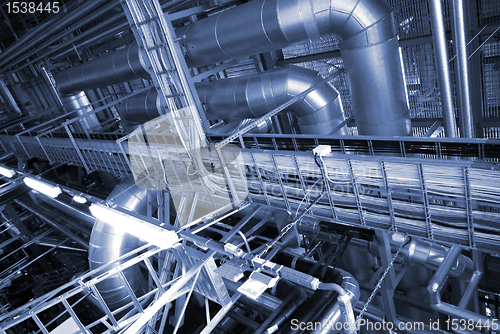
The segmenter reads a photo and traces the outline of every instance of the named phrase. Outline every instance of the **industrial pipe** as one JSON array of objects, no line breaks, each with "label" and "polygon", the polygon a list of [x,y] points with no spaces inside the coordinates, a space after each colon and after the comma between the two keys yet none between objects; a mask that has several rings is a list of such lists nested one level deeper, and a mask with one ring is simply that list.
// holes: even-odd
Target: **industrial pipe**
[{"label": "industrial pipe", "polygon": [[[390,239],[392,252],[396,252],[402,245],[404,245],[399,254],[407,260],[409,265],[413,266],[418,265],[422,265],[430,269],[437,270],[442,264],[449,251],[449,249],[443,246],[426,241],[411,238],[411,242],[408,237],[405,237],[400,234],[394,233]],[[449,272],[450,276],[469,279],[474,270],[472,259],[464,255],[459,255],[455,265]],[[379,256],[378,251],[378,246],[373,242],[369,244],[369,250],[372,255]]]},{"label": "industrial pipe", "polygon": [[[76,94],[72,95],[65,94],[61,94],[61,101],[67,113],[75,111],[74,117],[83,116],[90,113],[93,109],[85,93],[86,92],[81,91]],[[93,115],[88,115],[80,120],[81,125],[88,130],[100,128],[100,124],[98,119],[96,115],[92,114]]]},{"label": "industrial pipe", "polygon": [[[137,248],[141,245],[138,238],[125,232],[121,229],[102,220],[96,220],[90,239],[89,246],[89,260],[90,270],[94,270],[109,263],[114,261],[120,257]],[[128,178],[121,182],[112,192],[106,200],[133,212],[143,215],[147,215],[147,190],[137,187],[133,178]],[[120,275],[115,275],[97,284],[97,288],[111,310],[118,308],[126,304],[131,300],[128,292],[124,285]],[[122,271],[135,294],[139,296],[145,293],[147,288],[147,283],[142,274],[138,265],[136,265]]]},{"label": "industrial pipe", "polygon": [[[257,74],[228,79],[197,83],[195,87],[202,103],[206,105],[208,119],[235,119],[258,118],[275,108],[292,99],[299,94],[323,80],[319,72],[296,66],[290,66],[262,72]],[[327,83],[318,87],[306,95],[304,99],[289,107],[296,115],[300,129],[302,134],[312,134],[329,135],[338,125],[344,121],[344,115],[339,93],[331,84]],[[340,130],[339,134],[347,134],[345,127]]]},{"label": "industrial pipe", "polygon": [[358,1],[354,0],[342,1],[324,0],[302,1],[256,0],[227,10],[176,30],[176,34],[183,39],[188,65],[198,66],[253,54],[285,48],[292,45],[335,35],[342,40],[340,45],[352,98],[353,110],[360,135],[406,136],[411,134],[411,125],[401,58],[390,6],[383,0]]},{"label": "industrial pipe", "polygon": [[467,310],[441,301],[441,291],[451,270],[457,266],[457,261],[461,251],[460,247],[455,245],[451,247],[438,270],[436,272],[430,282],[427,289],[430,297],[431,307],[436,311],[455,317],[468,320],[473,320],[475,324],[481,323],[482,324],[490,323],[492,319],[486,316],[473,312]]},{"label": "industrial pipe", "polygon": [[457,71],[459,92],[460,104],[460,133],[461,137],[470,138],[474,138],[474,131],[469,88],[469,72],[467,50],[467,43],[465,33],[465,27],[464,4],[463,0],[453,0],[452,7],[454,20],[454,35],[454,44],[457,56]]},{"label": "industrial pipe", "polygon": [[444,23],[442,14],[443,12],[441,0],[430,0],[429,3],[431,18],[431,24],[433,31],[433,45],[435,56],[436,67],[438,75],[438,80],[440,89],[442,109],[445,133],[446,137],[457,137],[457,131],[454,107],[452,100],[452,94],[449,68],[449,64],[446,39],[444,27]]},{"label": "industrial pipe", "polygon": [[[314,294],[301,306],[293,316],[298,322],[319,321],[322,323],[334,324],[338,321],[342,320],[342,313],[340,310],[340,306],[334,297],[336,293],[332,290],[316,290]],[[357,301],[360,295],[359,285],[355,278],[349,273],[341,269],[328,266],[323,279],[323,283],[335,283],[341,286],[346,293],[348,297],[346,301],[354,305]],[[295,254],[285,252],[281,252],[274,257],[276,262],[307,273],[318,263],[312,259],[303,257],[297,258]],[[289,326],[283,327],[281,333],[291,334],[301,332],[297,327],[295,330],[289,321]],[[316,271],[311,275],[318,275],[321,271],[321,266],[316,266]],[[336,327],[333,326],[332,331]]]},{"label": "industrial pipe", "polygon": [[[320,74],[316,71],[296,66],[289,66],[252,75],[209,82],[200,82],[195,85],[200,99],[207,107],[207,119],[219,119],[232,120],[252,118],[258,118],[323,80]],[[331,134],[336,127],[344,121],[344,115],[339,93],[331,84],[327,83],[318,87],[307,95],[304,99],[289,107],[296,116],[302,134],[319,134],[326,135]],[[121,117],[132,124],[140,124],[148,121],[160,115],[161,104],[156,90],[154,88],[126,100],[119,111]],[[346,135],[345,126],[336,133]]]},{"label": "industrial pipe", "polygon": [[[44,23],[28,32],[2,54],[0,58],[0,66],[5,68],[8,63],[18,57],[19,57],[28,50],[37,49],[37,46],[53,36],[53,32],[64,31],[66,27],[76,20],[80,19],[86,15],[95,11],[101,6],[107,2],[107,0],[97,0],[93,1],[78,1],[77,6],[70,8],[65,16],[55,15],[53,19],[46,23]],[[82,25],[86,23],[83,21]]]},{"label": "industrial pipe", "polygon": [[155,88],[154,87],[150,90],[148,90],[133,96],[125,100],[120,107],[118,111],[122,120],[125,120],[132,124],[143,124],[161,115],[160,111],[162,107],[161,101]]},{"label": "industrial pipe", "polygon": [[72,94],[87,90],[114,84],[121,82],[130,81],[140,79],[150,79],[150,75],[144,68],[145,66],[141,57],[137,43],[134,42],[126,48],[117,51],[109,55],[97,58],[93,60],[67,70],[58,73],[55,77],[58,89],[61,93]]}]

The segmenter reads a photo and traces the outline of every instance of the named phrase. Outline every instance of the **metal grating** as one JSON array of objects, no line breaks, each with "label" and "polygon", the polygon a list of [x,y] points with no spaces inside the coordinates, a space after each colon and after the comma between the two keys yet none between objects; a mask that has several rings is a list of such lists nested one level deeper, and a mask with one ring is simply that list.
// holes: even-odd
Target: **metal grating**
[{"label": "metal grating", "polygon": [[247,59],[243,61],[242,61],[237,64],[232,66],[224,71],[226,73],[228,78],[237,77],[257,73],[257,70],[255,66],[255,62],[251,59]]},{"label": "metal grating", "polygon": [[482,66],[484,106],[483,109],[483,117],[487,118],[490,117],[500,117],[500,38],[494,39],[497,37],[492,37],[482,48]]},{"label": "metal grating", "polygon": [[498,24],[500,20],[500,2],[497,0],[478,0],[478,12],[479,24],[482,25],[494,24]]}]

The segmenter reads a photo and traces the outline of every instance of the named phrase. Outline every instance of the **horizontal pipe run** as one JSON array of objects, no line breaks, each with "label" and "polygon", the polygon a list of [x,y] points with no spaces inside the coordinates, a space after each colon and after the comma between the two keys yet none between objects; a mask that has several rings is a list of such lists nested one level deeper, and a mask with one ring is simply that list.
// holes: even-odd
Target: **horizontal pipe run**
[{"label": "horizontal pipe run", "polygon": [[80,245],[85,249],[88,249],[88,242],[87,242],[67,229],[46,216],[37,211],[37,209],[17,199],[13,201],[24,209],[30,212],[41,219],[45,222],[59,231]]},{"label": "horizontal pipe run", "polygon": [[149,79],[150,75],[144,68],[144,64],[141,57],[137,43],[134,42],[129,46],[106,56],[100,57],[59,73],[55,77],[58,89],[61,93],[72,94],[87,90],[110,85],[120,82],[130,81],[140,79]]},{"label": "horizontal pipe run", "polygon": [[[57,32],[64,31],[66,27],[76,20],[78,21],[83,17],[97,10],[108,1],[104,0],[96,0],[94,1],[86,1],[78,2],[79,5],[68,10],[67,14],[63,16],[58,16],[46,23],[43,23],[30,31],[20,39],[12,46],[7,49],[0,58],[0,67],[5,68],[6,65],[17,57],[23,58],[22,54],[33,48],[37,49],[37,46],[53,36],[53,32]],[[84,18],[82,25],[87,23]]]}]

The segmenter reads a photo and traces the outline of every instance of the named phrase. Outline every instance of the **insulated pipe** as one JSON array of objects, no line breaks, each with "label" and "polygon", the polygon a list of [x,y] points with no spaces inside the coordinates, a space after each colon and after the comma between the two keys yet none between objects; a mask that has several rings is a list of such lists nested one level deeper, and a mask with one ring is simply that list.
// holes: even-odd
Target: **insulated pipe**
[{"label": "insulated pipe", "polygon": [[114,84],[119,82],[130,81],[140,79],[150,79],[150,75],[146,70],[136,42],[134,41],[131,45],[106,56],[100,57],[59,73],[55,77],[58,89],[61,93],[72,94],[87,90]]},{"label": "insulated pipe", "polygon": [[[443,246],[431,243],[427,241],[413,239],[405,245],[404,245],[399,254],[404,257],[410,266],[422,265],[430,269],[436,270],[440,267],[449,251],[449,249]],[[464,255],[459,255],[456,264],[449,272],[450,276],[455,277],[459,277],[469,279],[474,270],[473,262],[470,258]],[[400,240],[394,237],[395,234],[390,238],[392,252],[396,252],[409,239],[405,238]],[[378,246],[373,242],[369,244],[369,250],[372,255],[378,256]]]},{"label": "insulated pipe", "polygon": [[[100,220],[96,220],[90,239],[89,246],[89,259],[90,271],[105,265],[117,259],[121,256],[139,247],[141,244],[138,238],[124,232],[119,228]],[[126,209],[143,215],[147,215],[147,190],[137,187],[133,178],[129,178],[121,182],[112,192],[106,200]],[[129,293],[125,287],[123,281],[119,275],[115,275],[97,284],[97,288],[111,310],[121,307],[130,301]],[[139,266],[135,265],[123,271],[126,278],[132,289],[137,296],[144,294],[147,288],[147,283],[140,270]],[[118,262],[115,266],[119,266]]]},{"label": "insulated pipe", "polygon": [[[61,94],[61,101],[66,111],[69,112],[76,111],[74,117],[78,116],[82,116],[89,113],[93,110],[91,105],[84,91],[82,91],[73,95]],[[101,127],[99,121],[95,114],[84,117],[80,120],[81,124],[89,130]]]},{"label": "insulated pipe", "polygon": [[[273,109],[288,101],[317,83],[323,80],[319,72],[296,66],[290,66],[263,72],[248,76],[199,83],[195,85],[201,102],[207,106],[207,119],[224,119],[229,120],[261,117]],[[289,107],[297,117],[301,133],[308,134],[330,135],[338,125],[345,120],[339,93],[331,84],[327,83],[320,86],[311,92],[302,100]],[[339,134],[347,134],[345,127],[339,130]]]},{"label": "insulated pipe", "polygon": [[133,96],[125,100],[120,107],[118,111],[122,119],[132,124],[142,124],[160,116],[160,112],[162,104],[155,88],[154,87],[150,90],[148,90]]},{"label": "insulated pipe", "polygon": [[176,34],[182,38],[187,55],[188,65],[197,66],[218,62],[251,54],[266,52],[313,40],[336,35],[342,40],[340,45],[352,98],[353,110],[360,135],[406,136],[411,134],[411,125],[401,58],[390,6],[384,0],[368,0],[364,1],[352,0],[345,1],[323,0],[257,0],[226,10],[177,30]]},{"label": "insulated pipe", "polygon": [[445,133],[446,137],[457,137],[457,132],[455,114],[452,98],[452,94],[449,68],[449,64],[443,17],[443,12],[441,0],[430,0],[429,3],[430,10],[433,41],[433,46],[435,53],[435,59],[438,76],[438,80],[440,89],[442,109]]},{"label": "insulated pipe", "polygon": [[[201,101],[207,107],[207,119],[220,119],[231,120],[253,118],[258,118],[323,80],[319,72],[296,66],[289,66],[248,76],[198,83],[195,86]],[[327,135],[331,134],[336,127],[344,121],[344,115],[339,93],[331,84],[327,83],[317,87],[302,100],[289,107],[297,117],[301,133]],[[126,100],[119,111],[122,118],[133,124],[141,124],[161,115],[158,111],[161,106],[156,90],[152,89]],[[344,126],[336,133],[346,135],[347,131]]]}]

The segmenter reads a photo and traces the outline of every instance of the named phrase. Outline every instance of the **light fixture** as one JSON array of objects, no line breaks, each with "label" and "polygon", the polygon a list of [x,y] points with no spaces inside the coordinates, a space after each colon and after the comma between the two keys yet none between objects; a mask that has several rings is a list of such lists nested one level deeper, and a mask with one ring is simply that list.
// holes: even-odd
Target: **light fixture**
[{"label": "light fixture", "polygon": [[78,195],[74,195],[76,196],[73,196],[73,201],[77,202],[78,203],[83,204],[87,202],[87,199],[84,197]]},{"label": "light fixture", "polygon": [[13,177],[16,173],[14,170],[7,168],[3,166],[0,166],[0,174],[4,176],[9,178]]},{"label": "light fixture", "polygon": [[173,231],[162,228],[127,214],[101,204],[94,203],[88,208],[93,216],[127,233],[135,236],[147,242],[165,249],[171,248],[176,243],[179,241],[177,234]]},{"label": "light fixture", "polygon": [[24,178],[24,183],[29,187],[35,190],[52,198],[54,198],[58,196],[58,195],[62,193],[61,189],[57,186],[54,186],[37,179],[26,177]]}]

